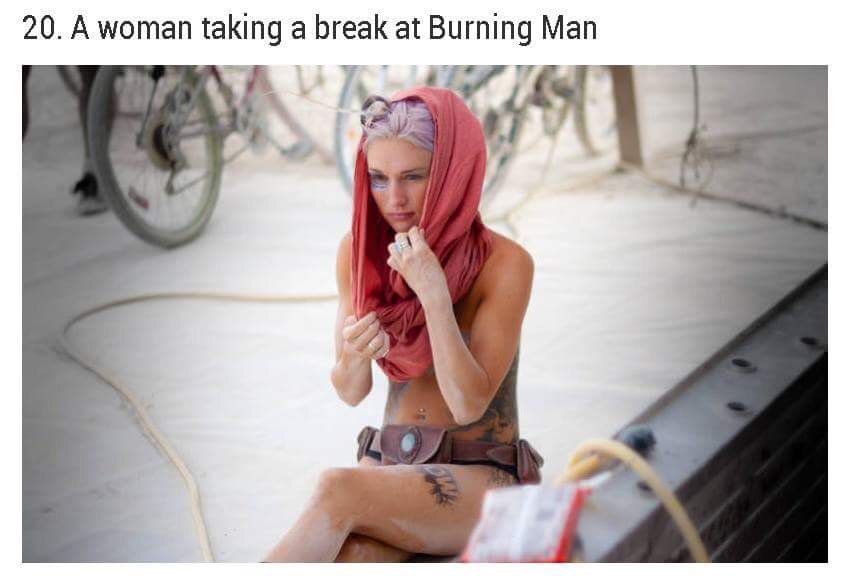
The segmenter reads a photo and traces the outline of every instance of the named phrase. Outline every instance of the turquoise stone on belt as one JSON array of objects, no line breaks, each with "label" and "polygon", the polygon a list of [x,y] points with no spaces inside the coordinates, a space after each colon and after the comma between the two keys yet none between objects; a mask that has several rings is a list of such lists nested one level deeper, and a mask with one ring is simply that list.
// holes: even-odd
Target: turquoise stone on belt
[{"label": "turquoise stone on belt", "polygon": [[400,446],[401,450],[405,453],[410,453],[415,446],[416,442],[416,436],[411,432],[407,432],[401,439]]}]

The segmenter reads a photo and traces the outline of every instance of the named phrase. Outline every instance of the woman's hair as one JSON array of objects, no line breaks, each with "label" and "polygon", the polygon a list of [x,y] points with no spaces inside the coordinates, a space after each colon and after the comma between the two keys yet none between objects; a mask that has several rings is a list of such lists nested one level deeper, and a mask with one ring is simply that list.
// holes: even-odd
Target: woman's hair
[{"label": "woman's hair", "polygon": [[362,108],[361,123],[365,137],[364,152],[366,154],[368,146],[374,141],[381,139],[399,138],[407,141],[418,147],[433,151],[435,128],[431,113],[422,100],[413,98],[390,102],[379,96],[371,96],[365,102]]}]

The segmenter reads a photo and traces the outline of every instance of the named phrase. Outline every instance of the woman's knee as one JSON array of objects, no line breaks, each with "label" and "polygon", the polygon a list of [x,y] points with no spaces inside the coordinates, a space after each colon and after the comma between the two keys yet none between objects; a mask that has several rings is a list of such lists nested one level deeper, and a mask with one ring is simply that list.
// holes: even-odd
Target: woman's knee
[{"label": "woman's knee", "polygon": [[350,501],[355,491],[356,483],[356,468],[342,468],[336,467],[323,470],[318,479],[313,498],[316,504],[330,513],[345,519],[351,508]]}]

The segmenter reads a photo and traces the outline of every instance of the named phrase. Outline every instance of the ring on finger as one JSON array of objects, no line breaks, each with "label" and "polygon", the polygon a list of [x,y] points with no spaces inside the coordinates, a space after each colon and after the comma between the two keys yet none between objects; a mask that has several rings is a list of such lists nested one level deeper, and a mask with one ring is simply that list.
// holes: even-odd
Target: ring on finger
[{"label": "ring on finger", "polygon": [[385,346],[384,348],[384,352],[379,356],[378,355],[377,359],[385,358],[389,352],[390,350],[390,346]]},{"label": "ring on finger", "polygon": [[402,253],[406,249],[410,247],[409,240],[404,234],[400,236],[396,237],[395,243],[395,247],[398,253]]},{"label": "ring on finger", "polygon": [[387,354],[390,349],[390,346],[383,337],[382,344],[375,352],[378,352],[379,350],[383,350],[383,354],[375,358],[384,358]]}]

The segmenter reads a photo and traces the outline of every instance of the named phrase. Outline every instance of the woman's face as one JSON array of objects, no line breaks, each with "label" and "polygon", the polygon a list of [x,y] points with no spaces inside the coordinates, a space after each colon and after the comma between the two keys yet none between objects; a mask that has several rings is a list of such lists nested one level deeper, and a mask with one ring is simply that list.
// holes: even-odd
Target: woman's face
[{"label": "woman's face", "polygon": [[428,183],[432,152],[399,138],[376,140],[369,145],[367,151],[367,159],[371,192],[380,211],[391,227],[397,232],[404,232],[419,224]]}]

